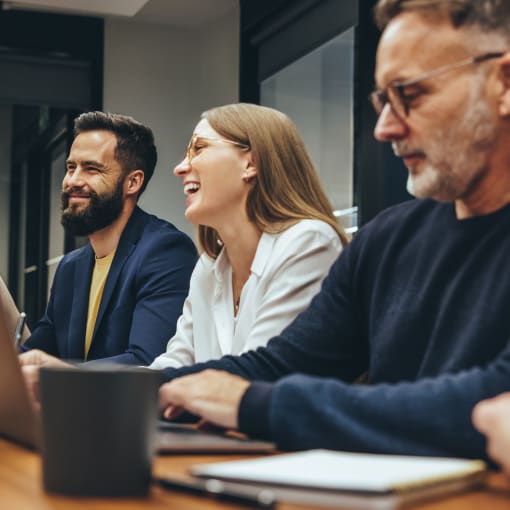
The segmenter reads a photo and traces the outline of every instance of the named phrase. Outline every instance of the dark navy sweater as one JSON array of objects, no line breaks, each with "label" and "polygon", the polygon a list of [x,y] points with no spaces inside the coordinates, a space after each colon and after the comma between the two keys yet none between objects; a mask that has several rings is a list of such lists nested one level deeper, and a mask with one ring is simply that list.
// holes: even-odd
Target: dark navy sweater
[{"label": "dark navy sweater", "polygon": [[[190,367],[165,370],[166,380],[207,368],[226,370],[254,381],[243,397],[239,413],[240,430],[275,441],[281,449],[326,448],[404,454],[486,457],[484,439],[472,426],[470,417],[474,404],[480,400],[510,389],[510,205],[489,215],[461,220],[456,219],[453,205],[426,200],[414,200],[386,210],[363,228],[334,264],[319,293],[303,313],[266,347],[237,357],[231,356]],[[369,385],[351,384],[366,370],[369,378]]]}]

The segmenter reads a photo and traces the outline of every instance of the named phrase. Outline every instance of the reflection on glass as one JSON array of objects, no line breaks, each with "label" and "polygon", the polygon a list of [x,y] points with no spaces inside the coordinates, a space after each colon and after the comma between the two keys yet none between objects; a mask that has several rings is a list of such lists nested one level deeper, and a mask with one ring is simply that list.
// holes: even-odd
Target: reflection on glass
[{"label": "reflection on glass", "polygon": [[[354,28],[351,28],[328,42],[265,80],[261,84],[261,104],[283,111],[293,119],[303,136],[312,158],[319,172],[323,184],[335,210],[349,210],[353,205],[353,73],[354,49]],[[356,211],[349,211],[349,220],[345,226],[355,228]],[[343,218],[345,214],[337,214]]]}]

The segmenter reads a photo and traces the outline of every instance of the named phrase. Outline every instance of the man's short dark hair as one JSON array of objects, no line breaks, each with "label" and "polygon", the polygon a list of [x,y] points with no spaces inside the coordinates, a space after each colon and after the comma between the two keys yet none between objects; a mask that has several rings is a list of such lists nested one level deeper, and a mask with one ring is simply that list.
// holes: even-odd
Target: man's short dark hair
[{"label": "man's short dark hair", "polygon": [[484,32],[496,31],[510,36],[510,0],[379,0],[376,5],[374,11],[376,23],[381,30],[395,17],[403,12],[420,10],[424,12],[444,13],[448,15],[453,26],[457,28],[462,27],[474,26]]},{"label": "man's short dark hair", "polygon": [[144,172],[144,181],[138,196],[143,193],[154,172],[157,160],[157,153],[152,130],[129,116],[105,112],[95,111],[81,114],[74,121],[74,137],[86,131],[102,130],[112,132],[116,137],[117,141],[114,156],[121,166],[125,175],[138,168]]}]

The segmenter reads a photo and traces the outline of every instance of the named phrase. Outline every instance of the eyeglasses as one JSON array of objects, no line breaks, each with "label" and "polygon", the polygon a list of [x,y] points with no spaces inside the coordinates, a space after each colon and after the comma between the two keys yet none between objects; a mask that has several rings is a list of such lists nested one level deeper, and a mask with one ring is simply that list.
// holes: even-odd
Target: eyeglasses
[{"label": "eyeglasses", "polygon": [[201,136],[193,134],[189,143],[187,147],[185,155],[190,163],[193,158],[197,156],[201,149],[207,147],[206,143],[211,141],[216,142],[220,142],[230,144],[241,148],[246,150],[250,149],[249,145],[238,142],[231,140],[221,138]]},{"label": "eyeglasses", "polygon": [[504,55],[504,52],[492,52],[473,57],[468,58],[452,64],[442,66],[422,74],[416,78],[407,80],[394,82],[384,89],[376,89],[371,93],[370,98],[372,104],[378,116],[381,114],[385,106],[389,103],[393,111],[398,117],[403,118],[408,117],[412,100],[416,98],[416,93],[405,95],[405,88],[417,84],[426,79],[440,75],[468,65],[481,63],[490,59],[498,58]]}]

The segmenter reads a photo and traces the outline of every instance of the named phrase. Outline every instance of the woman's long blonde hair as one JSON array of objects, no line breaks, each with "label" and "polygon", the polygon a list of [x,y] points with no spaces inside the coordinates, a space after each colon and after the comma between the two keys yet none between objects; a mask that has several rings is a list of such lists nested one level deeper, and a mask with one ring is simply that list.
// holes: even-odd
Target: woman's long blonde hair
[{"label": "woman's long blonde hair", "polygon": [[[248,218],[263,232],[279,233],[302,219],[317,219],[328,223],[338,234],[344,246],[348,241],[346,233],[333,214],[332,207],[324,192],[316,171],[296,126],[285,114],[270,108],[252,104],[241,103],[222,106],[208,110],[201,115],[216,132],[227,139],[247,145],[251,150],[257,173],[248,195],[246,205]],[[216,258],[221,250],[222,244],[217,231],[211,227],[198,225],[198,240],[201,248],[212,258]]]}]

